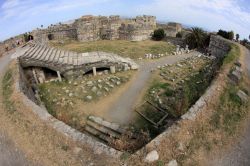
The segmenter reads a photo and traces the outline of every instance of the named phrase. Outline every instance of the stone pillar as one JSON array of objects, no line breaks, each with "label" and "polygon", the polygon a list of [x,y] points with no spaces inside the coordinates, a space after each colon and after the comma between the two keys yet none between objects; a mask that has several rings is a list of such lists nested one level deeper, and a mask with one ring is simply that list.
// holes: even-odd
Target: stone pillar
[{"label": "stone pillar", "polygon": [[93,76],[96,76],[97,75],[96,68],[97,67],[93,67]]},{"label": "stone pillar", "polygon": [[178,44],[176,47],[176,53],[179,54],[180,50],[180,46]]},{"label": "stone pillar", "polygon": [[129,69],[129,68],[128,64],[125,64],[124,67],[124,71],[130,70]]},{"label": "stone pillar", "polygon": [[36,84],[38,84],[39,83],[37,77],[36,73],[34,69],[32,69],[32,71]]},{"label": "stone pillar", "polygon": [[115,74],[116,71],[115,66],[110,66],[110,70],[111,74]]},{"label": "stone pillar", "polygon": [[58,79],[61,83],[62,79],[59,71],[57,71],[57,72]]}]

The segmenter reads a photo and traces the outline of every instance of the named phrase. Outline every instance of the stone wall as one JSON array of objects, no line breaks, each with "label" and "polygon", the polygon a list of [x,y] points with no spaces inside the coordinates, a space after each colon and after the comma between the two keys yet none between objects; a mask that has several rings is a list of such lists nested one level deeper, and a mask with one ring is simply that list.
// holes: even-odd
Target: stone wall
[{"label": "stone wall", "polygon": [[166,24],[159,24],[157,25],[159,29],[160,28],[164,29],[165,33],[167,37],[176,37],[176,35],[177,33],[182,31],[182,29],[183,29],[181,24],[179,23],[170,22]]},{"label": "stone wall", "polygon": [[232,42],[221,37],[216,35],[211,35],[209,47],[209,51],[211,55],[216,57],[219,58],[223,58],[229,51],[231,47]]},{"label": "stone wall", "polygon": [[72,24],[61,24],[48,27],[50,28],[39,30],[39,29],[32,32],[35,39],[41,42],[48,41],[49,39],[49,35],[53,36],[53,39],[57,40],[64,39],[76,39],[83,42],[87,41],[106,40],[119,40],[117,39],[126,40],[139,41],[149,39],[152,33],[156,27],[156,17],[152,16],[138,16],[132,19],[121,19],[120,16],[111,16],[107,17],[103,16],[96,16],[88,15],[75,20]]},{"label": "stone wall", "polygon": [[32,31],[32,35],[33,35],[35,40],[42,43],[47,42],[49,40],[58,40],[77,39],[77,35],[76,28],[71,25],[63,24],[60,24],[56,25],[52,25],[50,26],[46,29],[39,29]]},{"label": "stone wall", "polygon": [[31,84],[30,86],[26,78],[23,70],[19,63],[17,63],[17,67],[19,76],[19,80],[21,80],[17,82],[18,84],[18,86],[20,90],[21,91],[32,101],[35,103],[39,103],[38,102],[36,99],[34,91],[32,89]]}]

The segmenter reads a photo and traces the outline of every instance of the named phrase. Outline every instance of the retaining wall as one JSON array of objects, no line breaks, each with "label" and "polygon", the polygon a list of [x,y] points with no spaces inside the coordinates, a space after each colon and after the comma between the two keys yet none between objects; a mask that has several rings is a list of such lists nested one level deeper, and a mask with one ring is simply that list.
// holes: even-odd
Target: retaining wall
[{"label": "retaining wall", "polygon": [[28,89],[27,81],[25,77],[22,69],[18,63],[19,62],[16,62],[17,66],[17,72],[21,74],[16,76],[15,81],[15,90],[19,93],[20,93],[24,104],[32,110],[35,115],[36,115],[42,120],[49,126],[53,128],[58,132],[69,138],[82,144],[88,145],[93,150],[95,154],[104,154],[115,158],[119,158],[122,153],[122,152],[116,150],[104,144],[85,134],[80,132],[64,123],[60,121],[48,113],[46,109],[41,107],[34,102],[35,100],[35,96],[33,92],[29,87]]}]

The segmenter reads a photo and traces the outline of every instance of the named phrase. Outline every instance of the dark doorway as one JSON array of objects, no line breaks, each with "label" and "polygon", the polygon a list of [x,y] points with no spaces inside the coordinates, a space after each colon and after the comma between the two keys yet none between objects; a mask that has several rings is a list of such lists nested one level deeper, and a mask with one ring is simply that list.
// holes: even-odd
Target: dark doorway
[{"label": "dark doorway", "polygon": [[32,35],[28,35],[28,41],[34,40],[34,37]]},{"label": "dark doorway", "polygon": [[48,34],[48,39],[50,40],[54,40],[54,35],[52,34]]}]

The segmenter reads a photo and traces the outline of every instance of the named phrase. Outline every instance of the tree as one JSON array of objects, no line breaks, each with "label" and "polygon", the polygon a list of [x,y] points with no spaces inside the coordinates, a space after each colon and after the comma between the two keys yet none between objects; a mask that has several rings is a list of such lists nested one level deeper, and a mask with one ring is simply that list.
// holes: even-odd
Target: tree
[{"label": "tree", "polygon": [[232,31],[228,31],[222,30],[220,29],[217,33],[217,35],[219,35],[223,37],[224,38],[231,40],[233,40],[234,36],[234,32]]},{"label": "tree", "polygon": [[228,32],[228,38],[229,40],[233,40],[234,38],[234,33],[235,32],[232,31]]},{"label": "tree", "polygon": [[243,39],[241,42],[241,44],[245,46],[248,42],[248,40],[247,39]]},{"label": "tree", "polygon": [[186,44],[188,44],[191,49],[197,48],[202,49],[206,48],[208,46],[209,42],[210,36],[206,34],[204,30],[201,28],[195,27],[197,28],[192,28],[192,32],[186,36],[185,40]]},{"label": "tree", "polygon": [[155,30],[153,34],[152,39],[155,40],[159,41],[165,38],[165,33],[164,29],[158,29],[156,30]]},{"label": "tree", "polygon": [[236,34],[236,41],[238,41],[240,36],[239,34]]},{"label": "tree", "polygon": [[228,39],[228,32],[220,29],[217,33],[217,35],[219,35],[227,39]]}]

